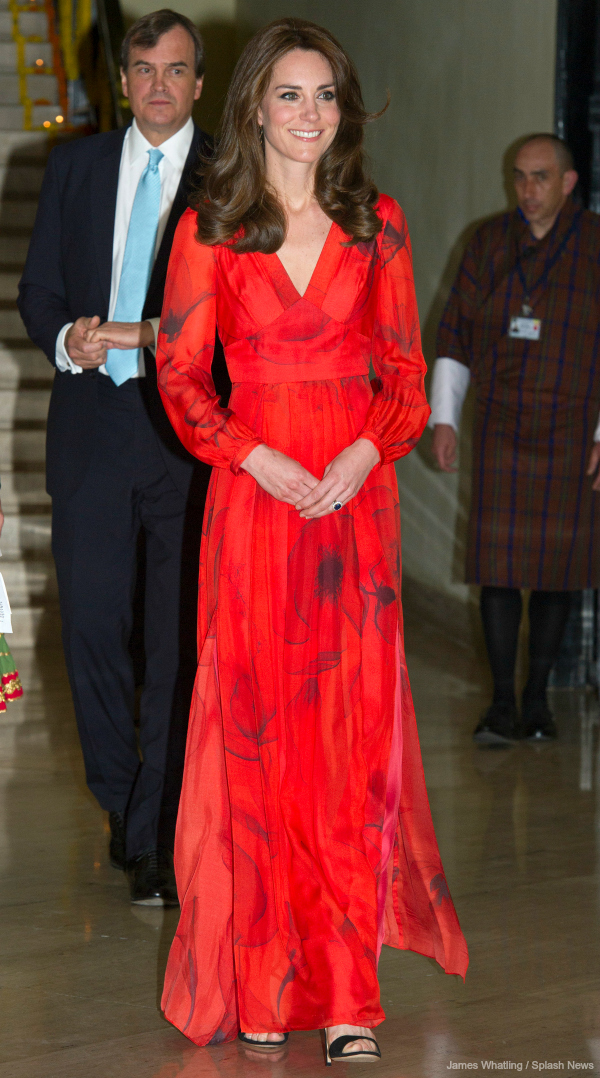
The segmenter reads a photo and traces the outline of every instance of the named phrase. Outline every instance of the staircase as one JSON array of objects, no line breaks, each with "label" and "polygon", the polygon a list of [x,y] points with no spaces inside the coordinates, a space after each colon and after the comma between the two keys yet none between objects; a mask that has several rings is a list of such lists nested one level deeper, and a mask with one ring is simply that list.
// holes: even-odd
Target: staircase
[{"label": "staircase", "polygon": [[8,0],[0,0],[0,131],[22,131],[27,128],[55,127],[65,121],[61,113],[58,77],[54,70],[54,52],[50,41],[48,19],[43,3],[18,0],[18,33],[21,38],[23,70],[19,73],[19,43],[15,40],[13,13]]},{"label": "staircase", "polygon": [[[5,581],[13,613],[13,635],[10,639],[11,646],[32,646],[37,643],[58,643],[59,627],[56,582],[50,548],[51,529],[50,500],[45,491],[44,463],[46,418],[54,371],[45,356],[28,340],[16,306],[17,286],[25,259],[49,146],[46,133],[15,131],[4,128],[0,133],[0,460],[1,498],[5,521],[0,543],[2,554],[0,569]],[[0,106],[0,121],[4,120],[6,111],[13,106]]]}]

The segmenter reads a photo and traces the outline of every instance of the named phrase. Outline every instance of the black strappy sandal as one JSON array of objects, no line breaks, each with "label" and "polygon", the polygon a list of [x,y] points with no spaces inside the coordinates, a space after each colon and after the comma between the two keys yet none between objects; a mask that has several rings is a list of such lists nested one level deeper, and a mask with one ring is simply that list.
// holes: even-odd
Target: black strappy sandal
[{"label": "black strappy sandal", "polygon": [[[362,1035],[345,1035],[337,1038],[329,1045],[326,1031],[325,1030],[326,1053],[326,1065],[330,1066],[333,1061],[347,1062],[356,1060],[360,1062],[375,1062],[381,1059],[381,1053],[377,1041],[373,1038]],[[373,1042],[374,1050],[361,1050],[349,1053],[344,1052],[345,1047],[349,1044],[360,1040]]]},{"label": "black strappy sandal", "polygon": [[278,1050],[287,1043],[289,1036],[288,1032],[284,1033],[282,1040],[274,1042],[264,1041],[256,1041],[240,1030],[238,1033],[238,1039],[245,1045],[259,1051],[270,1052]]}]

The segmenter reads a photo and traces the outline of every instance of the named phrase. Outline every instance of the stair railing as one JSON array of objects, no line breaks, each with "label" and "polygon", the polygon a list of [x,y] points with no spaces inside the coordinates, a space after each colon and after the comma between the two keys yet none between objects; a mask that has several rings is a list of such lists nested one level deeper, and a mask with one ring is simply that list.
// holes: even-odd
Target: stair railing
[{"label": "stair railing", "polygon": [[125,121],[126,104],[121,95],[119,64],[120,45],[125,32],[124,22],[119,0],[69,0],[43,0],[58,5],[61,50],[68,83],[74,123],[83,105],[83,113],[96,113],[96,126],[101,130],[123,127]]},{"label": "stair railing", "polygon": [[119,128],[123,127],[125,122],[122,104],[122,95],[120,81],[120,67],[119,63],[120,47],[125,32],[123,18],[119,0],[96,0],[96,4],[99,39],[110,90],[110,97],[113,113],[114,127]]}]

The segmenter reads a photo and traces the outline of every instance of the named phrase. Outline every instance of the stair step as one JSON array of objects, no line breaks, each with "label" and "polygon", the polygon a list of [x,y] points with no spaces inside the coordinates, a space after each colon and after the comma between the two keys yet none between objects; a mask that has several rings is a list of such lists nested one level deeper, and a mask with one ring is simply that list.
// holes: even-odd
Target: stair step
[{"label": "stair step", "polygon": [[[45,12],[43,11],[23,11],[19,13],[19,29],[21,34],[25,37],[40,37],[46,41],[48,37],[48,21]],[[6,38],[12,38],[13,28],[13,16],[10,10],[0,8],[0,36]]]},{"label": "stair step", "polygon": [[0,429],[8,429],[15,425],[20,424],[20,429],[25,429],[23,422],[29,423],[31,430],[31,423],[42,424],[45,428],[50,396],[50,389],[25,389],[20,387],[16,389],[3,389],[0,393]]},{"label": "stair step", "polygon": [[[16,227],[23,231],[32,231],[37,210],[37,199],[33,198],[12,197],[4,199],[0,206],[0,231],[11,226]],[[13,297],[17,295],[18,288],[14,288]],[[0,292],[0,298],[4,298]]]},{"label": "stair step", "polygon": [[[0,104],[0,130],[24,130],[24,108],[20,105],[6,105]],[[55,104],[39,105],[34,104],[31,111],[31,120],[33,128],[38,128],[46,122],[55,123],[63,122],[64,117],[58,121],[58,117],[63,115],[59,110],[59,106]]]},{"label": "stair step", "polygon": [[0,70],[7,72],[18,72],[17,55],[16,43],[12,40],[2,40],[0,43]]},{"label": "stair step", "polygon": [[51,500],[45,489],[45,477],[43,473],[29,473],[7,472],[2,477],[1,499],[4,512],[15,514],[22,513],[26,515],[49,512],[51,507]]},{"label": "stair step", "polygon": [[[10,338],[15,339],[27,337],[27,334],[19,313],[17,309],[6,309],[3,305],[0,309],[0,339]],[[2,242],[2,238],[0,238],[0,246]]]},{"label": "stair step", "polygon": [[20,157],[14,157],[3,166],[0,176],[0,181],[4,195],[13,196],[23,195],[37,197],[41,188],[45,169],[45,165],[35,159],[30,163]]},{"label": "stair step", "polygon": [[[58,104],[59,99],[58,90],[58,82],[55,75],[41,73],[27,75],[27,93],[31,100],[46,99],[51,103]],[[4,105],[19,105],[21,102],[19,77],[17,73],[5,74],[0,73],[0,101]]]},{"label": "stair step", "polygon": [[27,342],[21,342],[25,347],[6,346],[0,345],[0,388],[11,388],[20,384],[24,381],[33,381],[39,383],[47,383],[50,389],[54,376],[54,369],[47,359],[44,353]]},{"label": "stair step", "polygon": [[[37,59],[42,59],[44,62],[43,67],[52,71],[53,61],[53,54],[52,45],[46,41],[41,42],[27,42],[25,45],[25,62],[27,67],[35,67]],[[44,33],[43,37],[47,37],[47,33]]]},{"label": "stair step", "polygon": [[0,430],[0,478],[7,471],[12,470],[19,471],[44,470],[45,454],[45,434],[44,430],[30,431],[10,431]]},{"label": "stair step", "polygon": [[13,268],[15,267],[22,268],[24,265],[29,244],[29,235],[12,235],[0,234],[0,266]]},{"label": "stair step", "polygon": [[[17,272],[4,271],[0,273],[0,302],[15,298],[18,294],[18,283],[21,275]],[[9,211],[8,204],[4,202],[1,208],[1,212],[6,215]]]},{"label": "stair step", "polygon": [[[36,551],[49,551],[51,542],[51,517],[49,513],[35,514],[25,516],[6,514],[0,542],[0,547],[4,555],[18,556],[21,552]],[[0,562],[0,572],[2,571]]]},{"label": "stair step", "polygon": [[[25,66],[34,69],[39,67],[40,72],[51,73],[53,68],[53,52],[52,45],[46,41],[39,42],[25,42]],[[15,41],[4,36],[0,41],[0,74],[14,74],[18,72],[17,47]],[[38,60],[42,60],[42,64],[37,64]]]},{"label": "stair step", "polygon": [[58,594],[54,566],[50,553],[46,557],[34,555],[30,560],[3,554],[0,563],[0,568],[7,590],[12,610],[18,607],[24,607],[34,603],[38,603],[43,599],[50,599],[56,601]]},{"label": "stair step", "polygon": [[31,648],[35,646],[50,647],[60,647],[60,616],[57,604],[43,604],[45,605],[13,610],[12,618],[13,634],[8,639],[10,648]]},{"label": "stair step", "polygon": [[0,74],[0,100],[5,104],[16,104],[20,103],[20,87],[18,74]]}]

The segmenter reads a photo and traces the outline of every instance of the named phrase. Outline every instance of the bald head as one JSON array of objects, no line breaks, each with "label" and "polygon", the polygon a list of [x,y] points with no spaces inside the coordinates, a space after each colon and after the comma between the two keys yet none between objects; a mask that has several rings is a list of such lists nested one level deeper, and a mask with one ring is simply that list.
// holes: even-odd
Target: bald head
[{"label": "bald head", "polygon": [[570,150],[562,141],[554,136],[545,134],[530,137],[521,146],[515,159],[514,180],[519,207],[530,225],[533,235],[540,240],[552,227],[566,200],[573,190],[578,178]]},{"label": "bald head", "polygon": [[539,133],[528,137],[521,145],[520,150],[526,146],[537,143],[545,144],[551,147],[554,153],[559,169],[562,175],[567,171],[571,171],[575,168],[573,155],[567,144],[555,134]]}]

